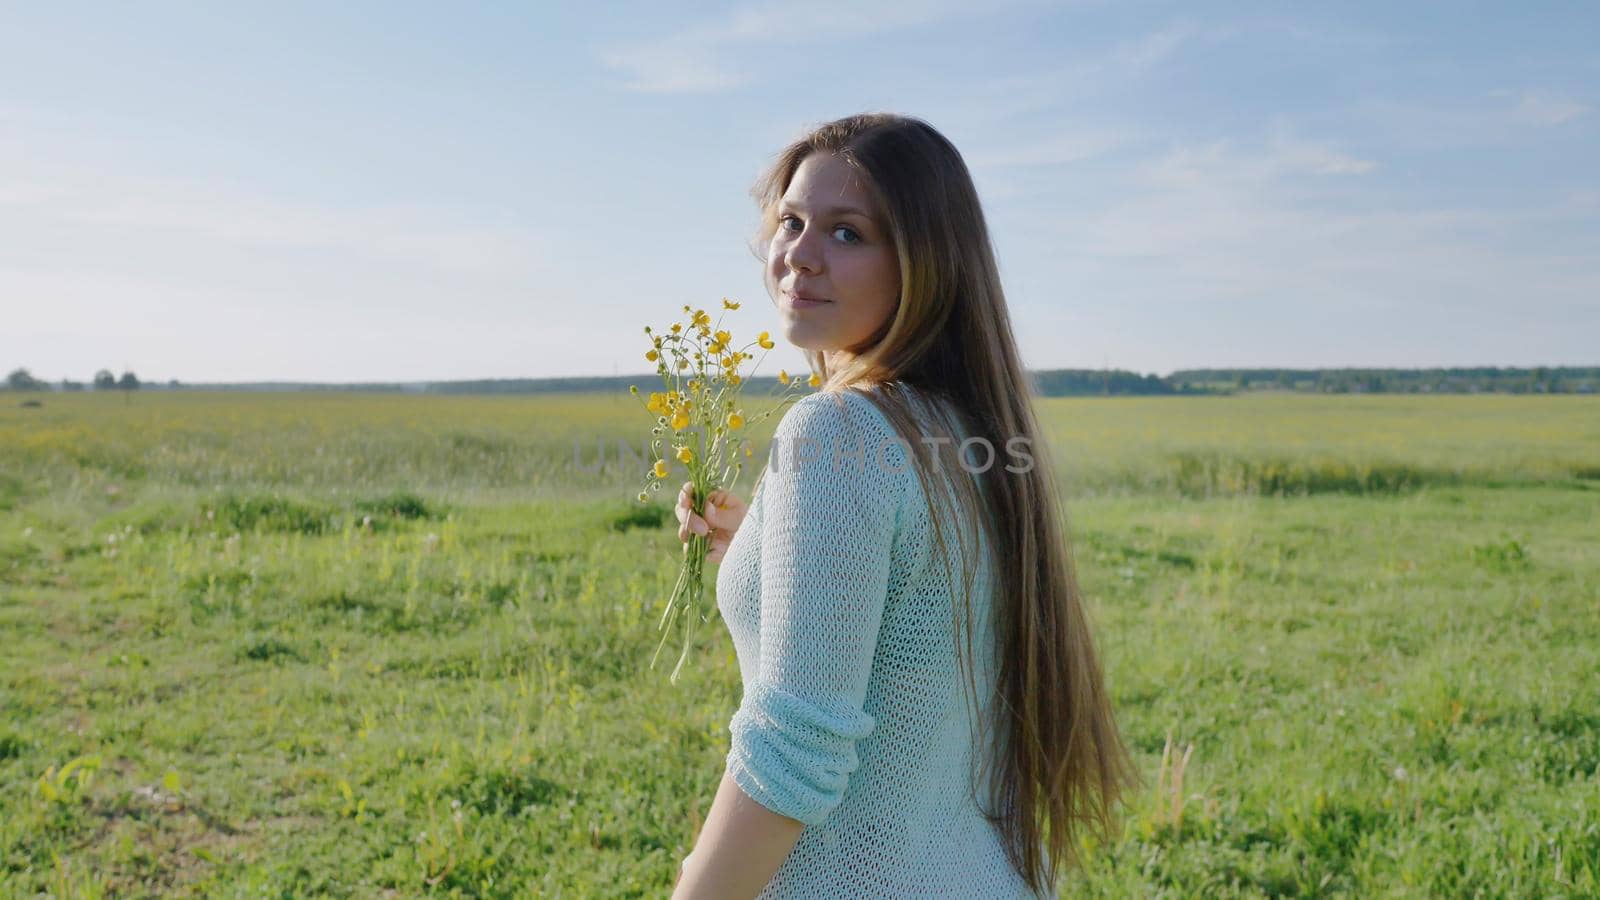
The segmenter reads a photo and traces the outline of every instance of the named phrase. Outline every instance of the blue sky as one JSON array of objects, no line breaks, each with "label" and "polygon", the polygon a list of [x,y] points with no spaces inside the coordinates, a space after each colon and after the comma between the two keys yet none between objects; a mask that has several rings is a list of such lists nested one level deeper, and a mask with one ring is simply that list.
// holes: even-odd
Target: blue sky
[{"label": "blue sky", "polygon": [[[683,304],[745,303],[729,320],[738,335],[779,328],[745,239],[757,222],[748,189],[762,165],[806,126],[862,110],[886,110],[924,117],[963,150],[985,204],[1026,366],[1112,368],[1160,373],[1200,366],[1600,365],[1600,6],[1591,3],[1437,4],[894,3],[788,3],[730,4],[300,4],[31,4],[0,8],[0,363],[50,380],[130,367],[146,380],[410,380],[645,372],[643,325],[668,323]],[[761,369],[800,368],[798,353],[780,344]]]}]

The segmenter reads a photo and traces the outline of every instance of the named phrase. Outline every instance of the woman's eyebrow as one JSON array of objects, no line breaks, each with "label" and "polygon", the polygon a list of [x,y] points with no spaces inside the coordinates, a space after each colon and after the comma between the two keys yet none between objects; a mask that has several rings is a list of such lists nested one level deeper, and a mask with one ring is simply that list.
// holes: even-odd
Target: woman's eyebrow
[{"label": "woman's eyebrow", "polygon": [[[853,214],[870,220],[872,217],[870,213],[853,206],[837,206],[821,210],[821,215],[834,215]],[[786,200],[780,202],[780,206],[791,209],[806,211],[803,206]]]}]

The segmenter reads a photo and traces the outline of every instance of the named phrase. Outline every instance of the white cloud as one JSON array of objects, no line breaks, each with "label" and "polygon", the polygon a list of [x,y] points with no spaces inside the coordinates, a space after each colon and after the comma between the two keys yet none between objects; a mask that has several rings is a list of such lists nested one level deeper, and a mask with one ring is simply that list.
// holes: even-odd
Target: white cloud
[{"label": "white cloud", "polygon": [[[432,365],[431,346],[488,320],[476,333],[526,328],[534,322],[533,298],[547,293],[555,261],[542,236],[519,223],[477,217],[468,211],[399,203],[362,207],[288,197],[251,183],[120,170],[117,162],[47,129],[36,129],[27,142],[0,139],[0,167],[8,176],[0,185],[0,293],[6,313],[0,348],[7,357],[81,377],[111,351],[142,373],[164,369],[187,379],[204,371],[290,374],[318,369],[309,347],[330,361],[323,366],[354,372],[380,352],[372,337],[392,328],[410,329],[411,342],[389,371]],[[460,361],[482,361],[463,352]]]},{"label": "white cloud", "polygon": [[695,25],[682,30],[600,52],[601,63],[628,76],[620,87],[642,93],[709,93],[728,89],[746,82],[747,74],[726,57],[736,48],[743,49],[762,44],[808,42],[823,36],[830,40],[857,38],[897,28],[910,28],[934,23],[956,14],[970,12],[974,7],[951,0],[925,0],[870,6],[833,0],[802,4],[785,2],[748,5],[733,11],[726,19]]},{"label": "white cloud", "polygon": [[1275,164],[1284,172],[1302,172],[1318,175],[1361,175],[1371,173],[1377,165],[1374,161],[1351,156],[1317,144],[1294,142],[1280,142],[1273,148],[1276,155]]},{"label": "white cloud", "polygon": [[1105,59],[1126,70],[1137,72],[1144,71],[1157,66],[1171,57],[1183,46],[1202,38],[1218,39],[1230,36],[1231,30],[1224,28],[1202,28],[1190,22],[1180,21],[1171,24],[1166,27],[1115,47]]},{"label": "white cloud", "polygon": [[[1159,370],[1234,362],[1257,365],[1404,365],[1442,359],[1454,364],[1561,358],[1577,364],[1588,351],[1574,335],[1597,324],[1594,296],[1600,296],[1600,267],[1584,243],[1593,226],[1594,195],[1583,191],[1510,209],[1474,206],[1462,201],[1422,207],[1364,180],[1372,162],[1331,147],[1280,136],[1251,142],[1227,141],[1181,145],[1121,171],[1096,169],[1096,190],[1074,189],[1071,208],[1041,208],[1009,214],[997,242],[1009,258],[1030,260],[1023,278],[1007,275],[1025,353],[1037,365],[1113,364]],[[1039,173],[1020,193],[1038,192],[1053,173]]]},{"label": "white cloud", "polygon": [[987,119],[1001,119],[1021,115],[1099,93],[1109,86],[1123,86],[1163,66],[1191,45],[1224,41],[1238,33],[1236,27],[1220,25],[1202,26],[1186,21],[1176,21],[1156,30],[1118,43],[1105,50],[1079,54],[1054,67],[1021,75],[992,77],[983,82],[971,112]]},{"label": "white cloud", "polygon": [[1122,144],[1124,140],[1122,136],[1108,132],[1086,131],[1065,131],[1040,138],[999,145],[963,154],[972,169],[992,169],[1016,167],[1066,165],[1101,156]]},{"label": "white cloud", "polygon": [[1303,179],[1307,176],[1365,175],[1377,168],[1376,162],[1350,155],[1327,145],[1290,136],[1280,131],[1272,135],[1260,150],[1239,149],[1236,142],[1224,139],[1198,144],[1182,145],[1164,155],[1143,165],[1137,175],[1139,180],[1154,186],[1202,191],[1221,184],[1239,190],[1256,190],[1283,179]]},{"label": "white cloud", "polygon": [[1353,125],[1364,126],[1370,138],[1390,148],[1434,152],[1472,147],[1510,146],[1525,143],[1532,132],[1569,124],[1593,112],[1592,107],[1564,95],[1501,88],[1482,94],[1423,99],[1366,98],[1349,108]]},{"label": "white cloud", "polygon": [[333,251],[362,259],[466,275],[511,276],[533,272],[542,255],[538,237],[524,227],[461,222],[459,214],[413,206],[343,207],[279,197],[244,185],[215,184],[184,178],[139,176],[46,161],[8,152],[0,145],[0,162],[13,180],[0,190],[0,234],[15,242],[43,228],[61,227],[114,242],[119,234],[186,244],[196,253],[210,245]]},{"label": "white cloud", "polygon": [[644,93],[679,94],[684,93],[709,93],[736,87],[745,80],[742,76],[708,59],[709,51],[694,48],[681,41],[673,44],[642,46],[623,50],[602,52],[600,61],[609,67],[629,73],[631,77],[621,86],[628,90]]},{"label": "white cloud", "polygon": [[1460,206],[1417,208],[1374,203],[1382,194],[1354,194],[1336,185],[1373,170],[1376,164],[1323,145],[1279,135],[1252,145],[1224,141],[1182,146],[1136,165],[1101,207],[1031,221],[1026,226],[1043,244],[1072,250],[1063,265],[1080,277],[1105,278],[1136,295],[1183,296],[1200,303],[1265,303],[1274,315],[1390,308],[1485,309],[1514,297],[1539,298],[1542,310],[1575,309],[1600,291],[1600,269],[1575,246],[1539,245],[1529,235],[1569,233],[1590,213],[1584,197],[1511,211]]},{"label": "white cloud", "polygon": [[1546,126],[1561,125],[1581,117],[1590,112],[1590,107],[1566,97],[1525,92],[1518,97],[1514,114],[1523,121]]}]

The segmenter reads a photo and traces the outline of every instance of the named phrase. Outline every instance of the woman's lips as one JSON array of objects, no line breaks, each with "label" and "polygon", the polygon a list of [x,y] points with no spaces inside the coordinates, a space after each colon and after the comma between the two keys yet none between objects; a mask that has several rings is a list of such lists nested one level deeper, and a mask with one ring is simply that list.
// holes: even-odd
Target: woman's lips
[{"label": "woman's lips", "polygon": [[785,292],[791,306],[797,309],[805,309],[825,305],[830,302],[826,300],[800,297],[791,292]]}]

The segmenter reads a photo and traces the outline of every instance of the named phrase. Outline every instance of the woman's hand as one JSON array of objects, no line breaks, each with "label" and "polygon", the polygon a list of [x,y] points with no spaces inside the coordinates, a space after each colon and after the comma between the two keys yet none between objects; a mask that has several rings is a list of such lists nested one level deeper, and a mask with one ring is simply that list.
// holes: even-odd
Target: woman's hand
[{"label": "woman's hand", "polygon": [[686,543],[692,535],[711,535],[706,561],[720,563],[735,533],[744,519],[748,509],[746,503],[730,491],[718,490],[708,493],[704,516],[692,512],[693,482],[686,482],[681,488],[675,512],[680,523],[679,538]]}]

